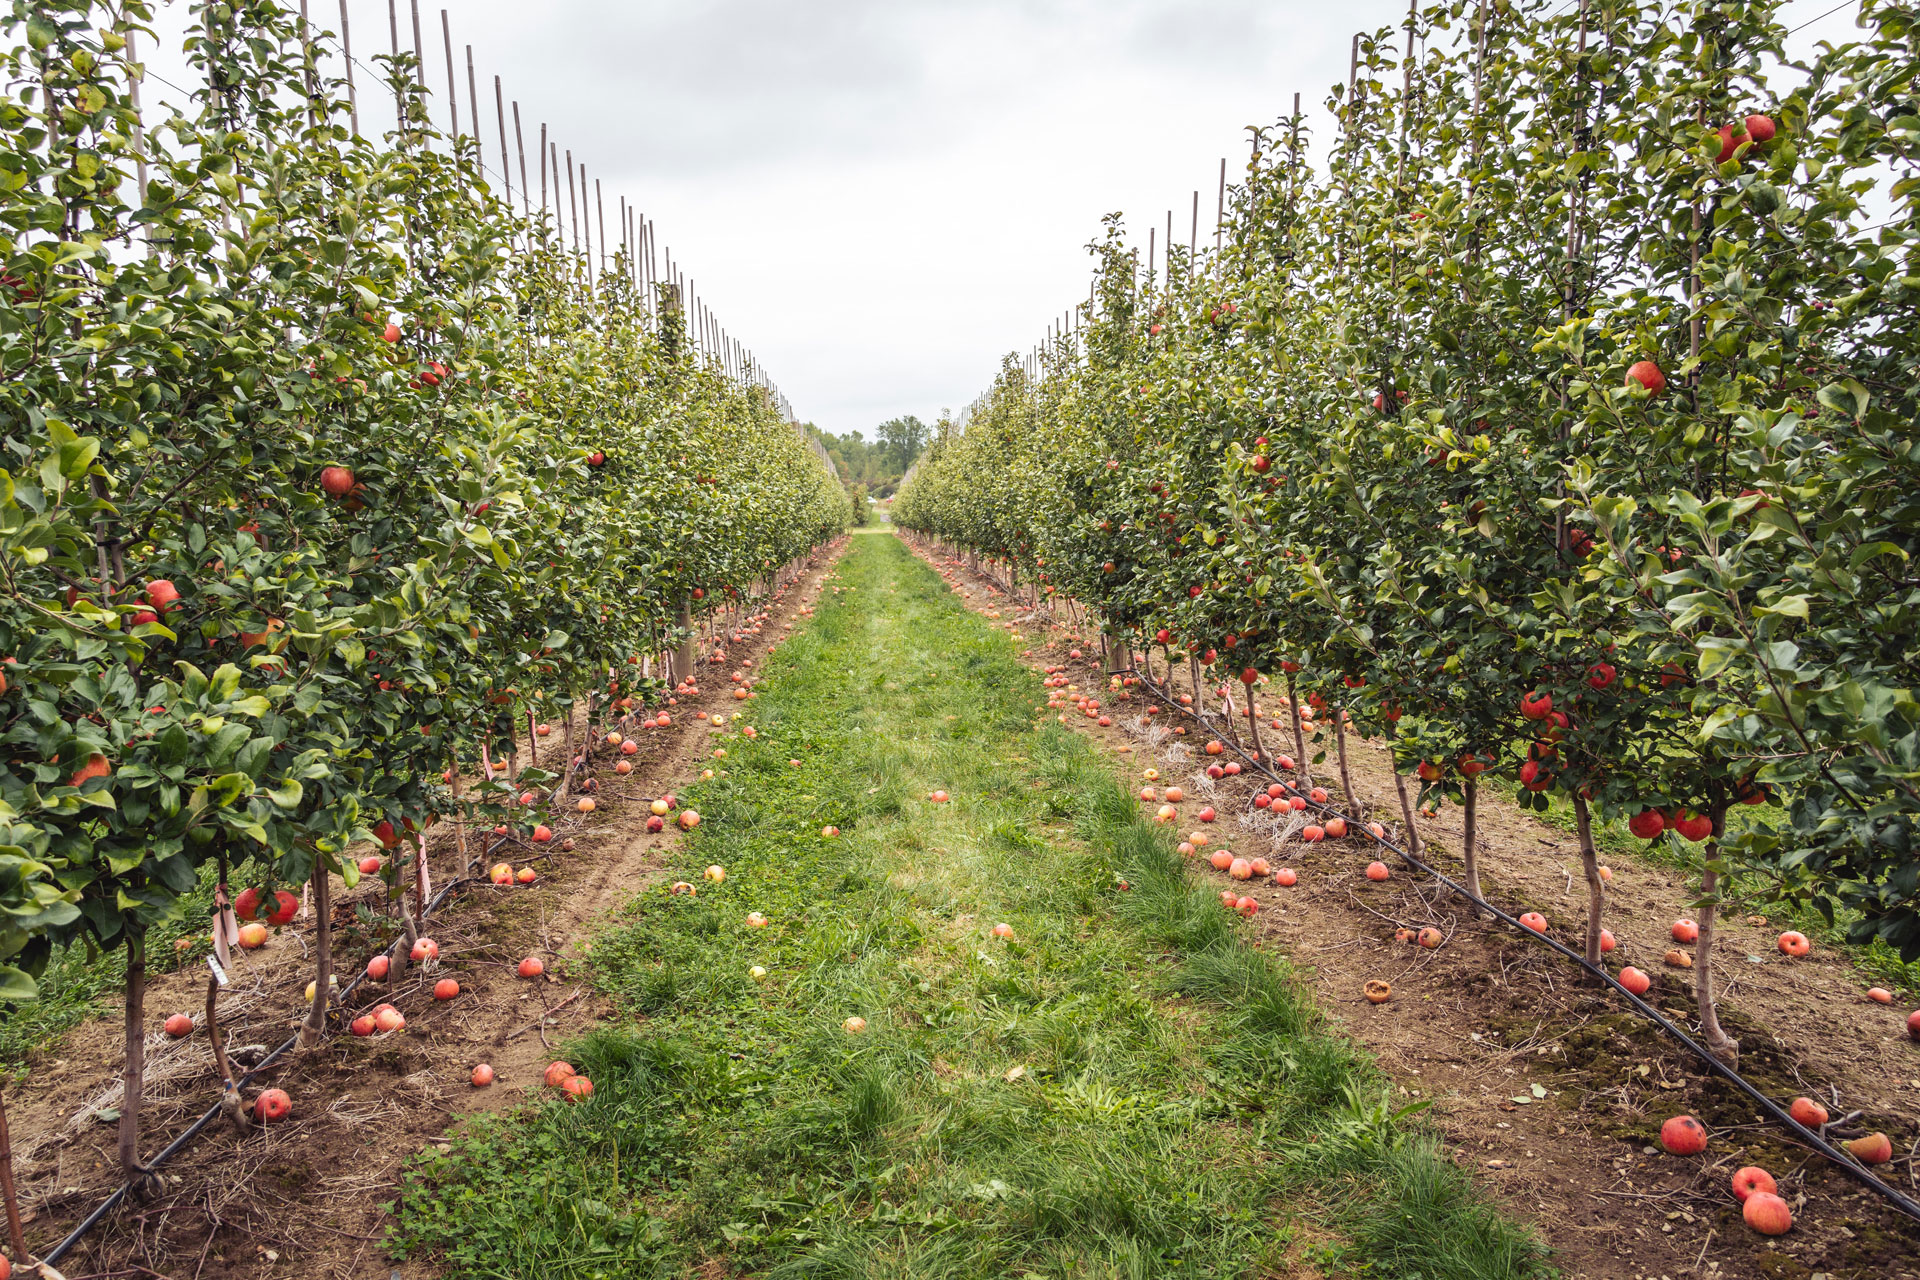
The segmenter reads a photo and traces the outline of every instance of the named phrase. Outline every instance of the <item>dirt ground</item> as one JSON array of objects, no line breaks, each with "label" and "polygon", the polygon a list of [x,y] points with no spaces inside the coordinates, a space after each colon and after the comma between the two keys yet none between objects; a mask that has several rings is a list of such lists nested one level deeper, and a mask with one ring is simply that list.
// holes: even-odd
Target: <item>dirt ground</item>
[{"label": "dirt ground", "polygon": [[[1067,703],[1064,721],[1101,741],[1134,789],[1157,767],[1156,787],[1182,786],[1180,831],[1206,829],[1213,843],[1296,870],[1297,884],[1238,886],[1262,907],[1251,927],[1291,959],[1335,1024],[1367,1046],[1409,1098],[1432,1099],[1431,1116],[1455,1153],[1517,1218],[1536,1223],[1567,1280],[1735,1280],[1909,1280],[1920,1275],[1920,1227],[1761,1118],[1751,1103],[1638,1016],[1585,982],[1576,968],[1504,926],[1471,917],[1462,900],[1401,866],[1383,883],[1363,874],[1376,854],[1366,837],[1306,844],[1296,834],[1306,818],[1279,823],[1254,806],[1251,776],[1208,779],[1201,745],[1214,734],[1170,709],[1149,720],[1145,690],[1109,691],[1096,634],[1075,629],[1069,614],[1019,607],[993,579],[923,546],[919,549],[975,609],[1020,639],[1032,666],[1058,667],[1113,720],[1105,729]],[[1741,1072],[1783,1103],[1800,1093],[1822,1100],[1834,1117],[1864,1113],[1841,1137],[1882,1129],[1894,1140],[1895,1158],[1879,1175],[1920,1199],[1920,1046],[1905,1034],[1904,1016],[1920,995],[1889,1007],[1870,1002],[1849,957],[1826,948],[1792,961],[1776,949],[1779,926],[1737,914],[1720,925],[1716,969],[1723,983],[1722,1020],[1742,1045]],[[1514,912],[1539,910],[1562,941],[1584,936],[1586,888],[1573,835],[1529,817],[1489,787],[1479,801],[1480,862],[1486,895]],[[1619,940],[1612,959],[1655,975],[1650,999],[1682,1027],[1698,1030],[1688,972],[1664,966],[1672,921],[1687,914],[1698,885],[1658,863],[1613,855],[1605,922]],[[1768,1169],[1795,1213],[1794,1231],[1771,1240],[1745,1227],[1729,1181],[1746,1164]],[[1387,745],[1349,737],[1351,773],[1367,817],[1401,827]],[[1678,1159],[1653,1145],[1662,1120],[1683,1112],[1700,1118],[1713,1137],[1703,1156]],[[1463,831],[1457,807],[1420,824],[1430,858],[1442,872],[1458,872]],[[1394,940],[1396,930],[1434,925],[1446,935],[1438,950]],[[1371,978],[1391,983],[1391,1000],[1371,1005],[1360,988]],[[1332,745],[1314,780],[1337,790]],[[1197,875],[1235,884],[1196,858]],[[1204,829],[1196,815],[1206,805],[1220,816]]]},{"label": "dirt ground", "polygon": [[[647,833],[648,802],[696,777],[710,758],[708,714],[752,714],[752,700],[735,700],[731,671],[753,672],[817,599],[823,576],[845,548],[844,539],[821,550],[755,625],[725,645],[725,663],[702,666],[699,696],[678,698],[671,727],[635,730],[641,746],[626,777],[612,771],[618,757],[602,742],[594,765],[596,811],[553,820],[554,845],[503,847],[494,858],[541,868],[530,886],[468,885],[454,895],[426,931],[441,947],[437,966],[355,991],[346,1016],[391,1001],[407,1016],[405,1029],[369,1038],[333,1033],[310,1051],[293,1050],[255,1078],[247,1097],[268,1086],[286,1089],[295,1102],[291,1120],[240,1134],[216,1122],[162,1169],[160,1195],[116,1210],[61,1262],[67,1278],[165,1277],[169,1280],[275,1276],[343,1280],[429,1273],[388,1263],[381,1247],[402,1165],[462,1115],[517,1106],[535,1089],[556,1045],[611,1012],[571,971],[600,922],[656,881],[676,829]],[[113,1119],[120,1095],[121,1032],[118,1010],[77,1027],[33,1056],[28,1081],[9,1090],[8,1107],[30,1247],[49,1248],[119,1183]],[[157,1029],[170,1012],[203,1015],[209,970],[195,959],[149,983],[145,1151],[156,1152],[214,1100],[216,1079],[205,1033],[174,1041]],[[311,979],[311,921],[287,927],[260,951],[239,953],[219,1013],[237,1057],[282,1042],[306,1015],[301,990]],[[377,879],[351,892],[335,881],[336,967],[346,982],[376,949],[355,908],[379,904]],[[429,866],[452,875],[459,859],[444,823],[434,831]],[[547,973],[533,982],[519,978],[516,966],[528,954],[543,957]],[[433,982],[451,975],[462,989],[450,1002],[432,999]],[[472,1088],[469,1072],[484,1061],[498,1073],[491,1088]],[[539,748],[559,759],[563,732],[557,723]]]}]

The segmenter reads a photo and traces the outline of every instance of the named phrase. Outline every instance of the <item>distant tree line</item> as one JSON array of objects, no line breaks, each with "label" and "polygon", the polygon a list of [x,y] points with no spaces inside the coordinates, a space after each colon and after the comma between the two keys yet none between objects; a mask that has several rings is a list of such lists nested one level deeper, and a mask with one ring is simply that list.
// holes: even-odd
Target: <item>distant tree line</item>
[{"label": "distant tree line", "polygon": [[[906,471],[929,443],[932,430],[915,416],[907,415],[889,420],[876,428],[871,439],[858,429],[838,436],[808,424],[806,428],[822,445],[833,460],[843,483],[849,487],[862,486],[874,497],[888,498],[893,495]],[[856,521],[860,515],[857,503]]]}]

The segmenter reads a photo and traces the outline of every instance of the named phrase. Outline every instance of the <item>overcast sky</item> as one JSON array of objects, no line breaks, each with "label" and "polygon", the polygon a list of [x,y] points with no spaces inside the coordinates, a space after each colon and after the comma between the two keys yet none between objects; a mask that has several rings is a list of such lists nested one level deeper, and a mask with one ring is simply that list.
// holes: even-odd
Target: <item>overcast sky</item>
[{"label": "overcast sky", "polygon": [[[1193,191],[1201,191],[1201,238],[1211,233],[1221,157],[1232,157],[1229,180],[1246,158],[1246,127],[1285,115],[1295,92],[1323,135],[1329,86],[1344,82],[1352,32],[1404,19],[1403,0],[766,0],[453,0],[446,4],[461,82],[460,113],[468,131],[464,47],[470,43],[480,79],[487,164],[499,166],[491,77],[519,102],[532,148],[542,121],[604,187],[609,209],[620,194],[643,210],[727,329],[757,354],[802,416],[835,433],[871,429],[888,417],[960,408],[988,385],[1004,352],[1025,349],[1087,292],[1091,263],[1084,250],[1107,212],[1123,212],[1140,240],[1173,209],[1178,241],[1190,235]],[[354,53],[363,62],[389,49],[387,0],[348,0]],[[445,62],[438,0],[420,9],[429,83],[444,128]],[[176,35],[146,57],[157,72],[184,83]],[[1795,39],[1849,37],[1852,4]],[[390,122],[362,80],[362,131],[376,133]],[[308,0],[315,23],[339,29],[339,0]],[[1831,0],[1795,0],[1788,12],[1803,21],[1833,6]],[[398,0],[402,46],[412,48],[411,0]],[[170,0],[162,34],[184,24],[184,0]]]}]

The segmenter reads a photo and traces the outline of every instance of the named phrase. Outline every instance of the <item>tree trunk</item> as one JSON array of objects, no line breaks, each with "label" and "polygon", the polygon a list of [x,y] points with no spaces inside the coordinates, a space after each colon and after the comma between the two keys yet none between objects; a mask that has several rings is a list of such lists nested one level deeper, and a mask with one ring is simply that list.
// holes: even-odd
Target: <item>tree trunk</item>
[{"label": "tree trunk", "polygon": [[1719,1023],[1712,987],[1712,952],[1717,905],[1720,841],[1724,834],[1724,804],[1716,800],[1711,810],[1712,838],[1706,850],[1706,861],[1702,874],[1702,904],[1699,914],[1699,934],[1695,958],[1695,992],[1704,1045],[1713,1056],[1730,1068],[1738,1067],[1739,1043],[1728,1036]]},{"label": "tree trunk", "polygon": [[[683,598],[678,605],[676,624],[682,633],[682,639],[676,655],[676,674],[681,682],[692,682],[695,669],[695,641],[690,599]],[[568,760],[571,761],[570,736]]]},{"label": "tree trunk", "polygon": [[311,880],[316,921],[315,950],[315,990],[307,1019],[301,1029],[299,1041],[302,1048],[309,1048],[319,1041],[324,1032],[331,970],[330,876],[324,858],[317,853]]},{"label": "tree trunk", "polygon": [[[1464,867],[1464,883],[1470,894],[1476,899],[1484,899],[1484,893],[1480,884],[1477,860],[1477,778],[1464,778],[1463,783],[1464,835],[1463,847]],[[1475,905],[1471,910],[1476,918],[1482,913]]]},{"label": "tree trunk", "polygon": [[3,1098],[0,1098],[0,1197],[4,1198],[5,1214],[12,1259],[19,1265],[24,1266],[28,1259],[19,1208],[13,1168],[10,1135],[7,1125]]},{"label": "tree trunk", "polygon": [[1363,807],[1351,781],[1345,727],[1345,711],[1343,705],[1334,708],[1332,713],[1335,725],[1338,767],[1345,804],[1356,821],[1363,817]]},{"label": "tree trunk", "polygon": [[1601,938],[1601,921],[1605,903],[1604,885],[1599,873],[1599,865],[1592,835],[1590,812],[1585,797],[1576,792],[1573,797],[1582,866],[1588,890],[1588,910],[1585,943],[1585,957],[1588,963],[1597,966],[1602,963]]},{"label": "tree trunk", "polygon": [[1397,758],[1392,754],[1390,736],[1389,747],[1389,761],[1394,777],[1398,800],[1407,836],[1408,852],[1417,857],[1422,847],[1414,817],[1414,813],[1405,778],[1398,765]]},{"label": "tree trunk", "polygon": [[225,1051],[225,1038],[219,1026],[217,1017],[218,977],[209,976],[205,1009],[205,1023],[217,1072],[222,1088],[219,1104],[221,1112],[232,1126],[243,1132],[247,1127],[242,1098]]},{"label": "tree trunk", "polygon": [[1296,750],[1296,776],[1303,785],[1303,789],[1309,789],[1313,786],[1310,764],[1307,754],[1294,674],[1289,672],[1287,678],[1288,704]]},{"label": "tree trunk", "polygon": [[122,1107],[118,1123],[118,1153],[123,1173],[131,1177],[145,1171],[139,1160],[140,1114],[144,1083],[144,1003],[146,976],[144,934],[131,933],[127,941],[124,1032],[125,1052]]}]

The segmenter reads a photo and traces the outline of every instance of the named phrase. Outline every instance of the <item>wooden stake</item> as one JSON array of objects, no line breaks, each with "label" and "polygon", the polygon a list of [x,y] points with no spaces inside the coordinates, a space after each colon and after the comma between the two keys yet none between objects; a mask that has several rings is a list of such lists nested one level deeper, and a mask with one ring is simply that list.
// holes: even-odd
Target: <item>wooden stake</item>
[{"label": "wooden stake", "polygon": [[416,85],[423,92],[426,88],[424,76],[424,48],[420,20],[419,0],[410,0],[415,60]]},{"label": "wooden stake", "polygon": [[604,206],[600,179],[595,179],[594,185],[597,222],[600,240],[600,254],[601,270],[603,274],[607,269],[607,245],[604,218]]},{"label": "wooden stake", "polygon": [[[572,232],[573,248],[577,256],[581,244],[578,205],[578,197],[575,186],[575,164],[569,148],[566,152],[566,173],[568,181],[568,202]],[[556,162],[556,177],[560,171]]]},{"label": "wooden stake", "polygon": [[[126,61],[129,65],[128,86],[134,117],[131,134],[135,154],[138,201],[144,208],[148,179],[148,168],[145,154],[143,125],[141,119],[140,76],[131,69],[139,64],[132,29],[130,25],[126,31]],[[150,227],[146,233],[146,254],[150,259],[158,252]],[[6,1175],[10,1180],[10,1169]]]},{"label": "wooden stake", "polygon": [[[350,127],[353,135],[358,136],[360,131],[354,73],[354,62],[351,50],[350,27],[347,0],[339,0],[342,50],[350,114]],[[128,51],[131,57],[131,45]]]},{"label": "wooden stake", "polygon": [[[392,57],[397,64],[400,55],[399,28],[397,14],[397,0],[388,0],[389,18]],[[396,82],[396,128],[403,131],[406,127],[406,116],[404,95]]]},{"label": "wooden stake", "polygon": [[465,51],[473,136],[476,143],[476,160],[480,163],[481,145],[476,75],[471,45],[466,45]]},{"label": "wooden stake", "polygon": [[521,115],[518,103],[516,99],[513,104],[514,133],[520,178],[523,209],[523,215],[530,218],[530,190],[527,178],[527,168],[525,162]]},{"label": "wooden stake", "polygon": [[460,133],[457,103],[457,86],[448,12],[443,8],[440,14],[442,21],[444,51],[449,89],[448,107],[450,115],[451,138],[456,145]]},{"label": "wooden stake", "polygon": [[1216,253],[1222,249],[1224,224],[1224,200],[1227,172],[1227,159],[1223,157],[1221,161],[1216,222]]},{"label": "wooden stake", "polygon": [[[506,202],[510,209],[513,191],[511,161],[508,151],[503,90],[500,77],[496,74],[494,81],[496,96],[496,109]],[[521,163],[524,174],[524,157],[522,153]],[[518,118],[516,112],[516,134],[518,130]]]},{"label": "wooden stake", "polygon": [[[543,215],[546,211],[548,200],[548,126],[543,122],[541,126],[540,145],[540,190]],[[516,101],[516,117],[518,108]]]},{"label": "wooden stake", "polygon": [[[595,246],[594,233],[594,220],[591,208],[586,208],[584,242],[585,261],[584,268],[590,292],[595,279],[594,262]],[[587,207],[588,186],[586,166],[581,162],[579,169],[579,196],[581,207]]]}]

